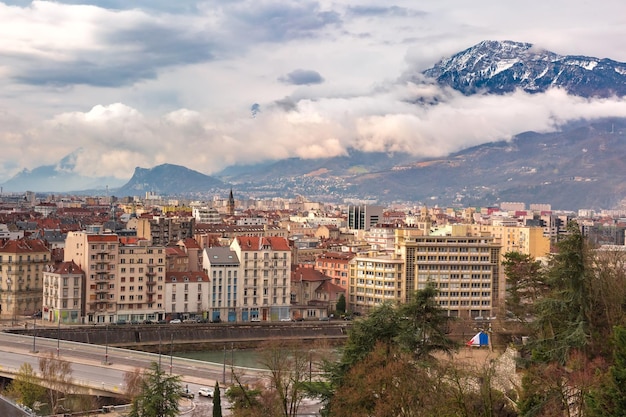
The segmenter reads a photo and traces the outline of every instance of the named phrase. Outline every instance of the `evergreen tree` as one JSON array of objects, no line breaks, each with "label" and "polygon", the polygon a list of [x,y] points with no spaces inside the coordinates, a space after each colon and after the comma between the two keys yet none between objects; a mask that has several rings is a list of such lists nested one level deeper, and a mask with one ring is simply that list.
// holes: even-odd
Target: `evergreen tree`
[{"label": "evergreen tree", "polygon": [[343,294],[341,294],[338,299],[336,305],[336,311],[339,313],[345,313],[346,309],[346,302],[345,295]]},{"label": "evergreen tree", "polygon": [[216,381],[214,390],[213,403],[213,417],[222,417],[221,398],[220,388],[219,383],[220,382]]},{"label": "evergreen tree", "polygon": [[141,389],[139,395],[132,400],[129,417],[176,417],[179,413],[179,408],[178,404],[182,393],[182,388],[179,376],[167,375],[158,363],[153,362],[148,370],[145,372],[141,382]]}]

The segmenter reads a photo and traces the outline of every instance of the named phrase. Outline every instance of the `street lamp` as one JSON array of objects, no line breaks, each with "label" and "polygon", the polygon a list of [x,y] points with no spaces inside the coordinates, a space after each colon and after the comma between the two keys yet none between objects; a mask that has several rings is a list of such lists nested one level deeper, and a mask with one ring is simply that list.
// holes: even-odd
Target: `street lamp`
[{"label": "street lamp", "polygon": [[60,356],[60,324],[61,316],[59,311],[57,311],[58,315],[57,316],[58,323],[57,332],[57,358],[61,357]]},{"label": "street lamp", "polygon": [[173,362],[173,332],[171,335],[170,352],[170,375],[172,374]]},{"label": "street lamp", "polygon": [[105,324],[105,353],[104,360],[103,364],[107,365],[109,364],[108,357],[108,324]]},{"label": "street lamp", "polygon": [[33,316],[33,344],[32,353],[38,353],[38,351],[36,349],[36,316]]}]

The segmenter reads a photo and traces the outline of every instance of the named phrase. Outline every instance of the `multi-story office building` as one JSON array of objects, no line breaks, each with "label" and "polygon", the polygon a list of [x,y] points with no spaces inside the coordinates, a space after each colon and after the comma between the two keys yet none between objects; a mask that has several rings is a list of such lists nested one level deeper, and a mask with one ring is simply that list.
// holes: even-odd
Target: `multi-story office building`
[{"label": "multi-story office building", "polygon": [[240,281],[239,278],[240,262],[237,253],[228,247],[214,247],[210,248],[206,248],[203,253],[203,268],[210,280],[210,290],[209,308],[210,318],[213,322],[217,320],[224,321],[233,322],[242,320],[241,308],[243,301],[243,292],[238,290]]},{"label": "multi-story office building", "polygon": [[54,268],[50,267],[43,272],[43,287],[42,320],[55,323],[74,324],[78,324],[82,323],[84,311],[84,273],[80,267],[72,261],[69,261],[61,263]]},{"label": "multi-story office building", "polygon": [[279,237],[237,237],[232,243],[230,247],[236,254],[241,263],[241,269],[240,280],[243,280],[240,291],[243,291],[241,305],[242,321],[254,320],[273,321],[289,315],[290,297],[290,283],[291,251],[287,239]]},{"label": "multi-story office building", "polygon": [[384,207],[371,205],[357,205],[348,207],[348,228],[354,230],[368,230],[380,222],[383,218]]},{"label": "multi-story office building", "polygon": [[6,241],[0,244],[0,317],[14,319],[21,315],[30,314],[40,311],[42,304],[43,272],[51,263],[50,251],[43,240],[37,239],[19,239]]},{"label": "multi-story office building", "polygon": [[451,316],[466,317],[491,316],[495,315],[499,302],[503,298],[505,287],[500,269],[500,245],[494,243],[492,237],[482,236],[481,237],[445,235],[446,236],[415,236],[403,240],[398,250],[405,262],[404,271],[406,286],[405,292],[407,301],[411,298],[414,291],[423,289],[431,283],[439,290],[437,300],[442,308],[446,309]]},{"label": "multi-story office building", "polygon": [[85,306],[84,319],[85,323],[112,323],[116,321],[117,305],[116,279],[119,247],[118,236],[114,234],[90,234],[83,232],[71,232],[67,235],[63,261],[73,261],[85,272],[84,298]]}]

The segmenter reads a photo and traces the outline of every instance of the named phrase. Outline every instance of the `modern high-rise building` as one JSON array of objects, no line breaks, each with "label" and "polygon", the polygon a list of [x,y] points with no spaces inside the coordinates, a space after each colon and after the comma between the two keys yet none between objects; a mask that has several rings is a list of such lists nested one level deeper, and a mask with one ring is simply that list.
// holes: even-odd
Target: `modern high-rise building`
[{"label": "modern high-rise building", "polygon": [[383,215],[384,207],[371,205],[352,205],[348,207],[348,228],[354,230],[368,230],[383,220]]}]

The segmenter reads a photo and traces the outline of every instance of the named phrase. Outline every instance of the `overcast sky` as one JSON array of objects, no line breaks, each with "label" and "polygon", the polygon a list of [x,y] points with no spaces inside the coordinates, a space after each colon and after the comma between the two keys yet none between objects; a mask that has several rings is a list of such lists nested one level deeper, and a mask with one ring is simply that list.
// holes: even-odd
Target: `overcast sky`
[{"label": "overcast sky", "polygon": [[[351,147],[373,151],[408,151],[420,156],[441,156],[468,146],[509,137],[526,130],[549,131],[572,119],[626,115],[626,100],[585,100],[554,91],[547,94],[467,97],[432,86],[407,83],[408,75],[417,74],[440,60],[486,39],[529,42],[557,53],[582,55],[626,61],[626,2],[622,0],[575,0],[481,1],[443,0],[399,1],[220,0],[200,1],[172,0],[0,1],[0,183],[23,169],[54,164],[74,152],[78,171],[85,175],[130,178],[136,166],[148,168],[164,163],[180,164],[210,175],[229,165],[296,156],[304,158],[339,155]],[[438,96],[438,105],[422,106],[408,103],[415,97]]]}]

